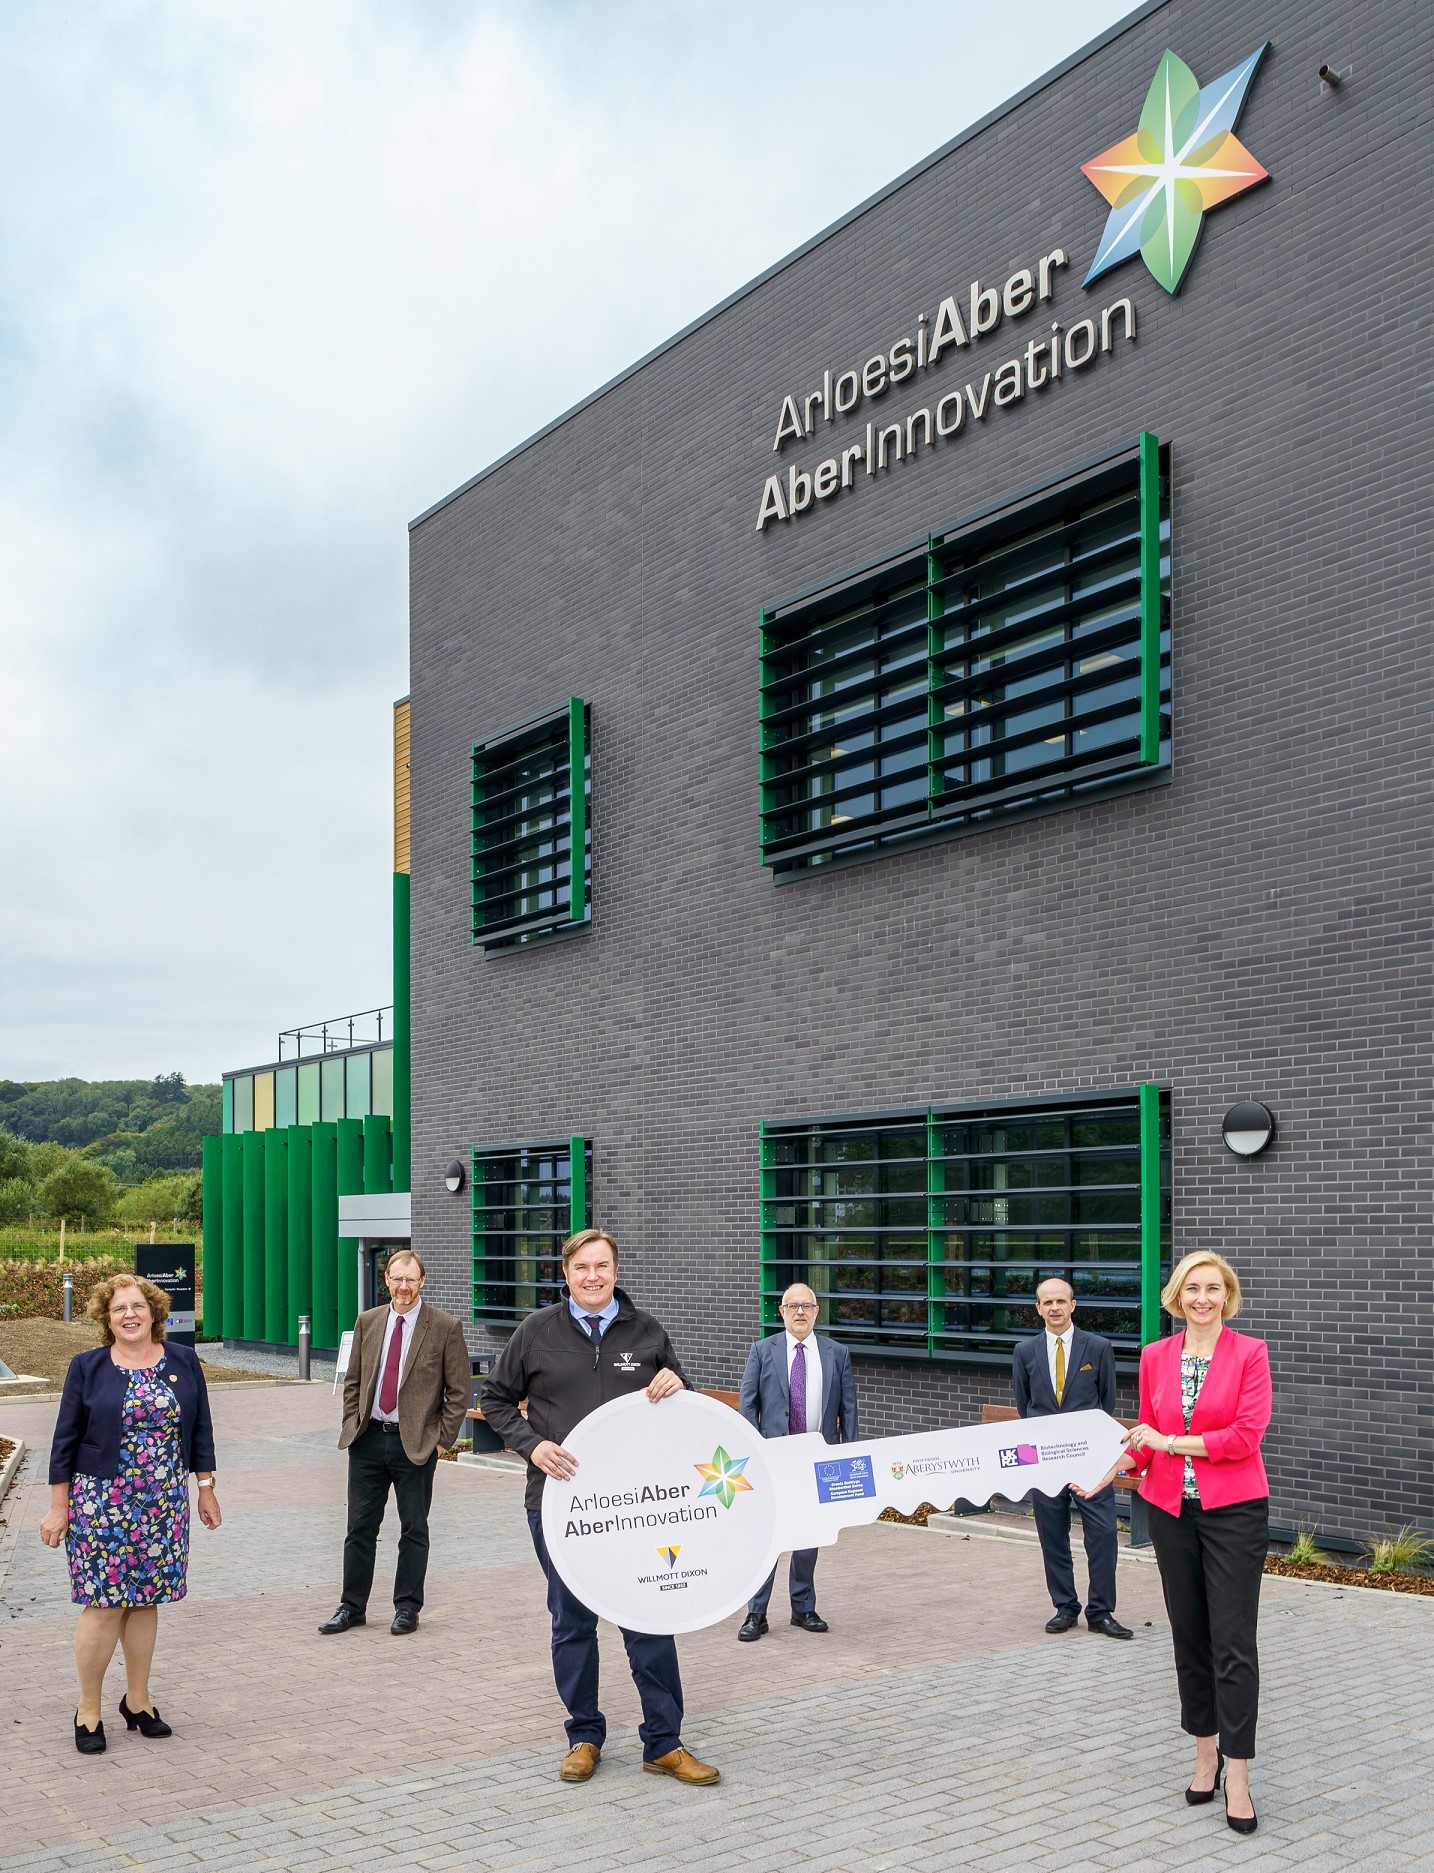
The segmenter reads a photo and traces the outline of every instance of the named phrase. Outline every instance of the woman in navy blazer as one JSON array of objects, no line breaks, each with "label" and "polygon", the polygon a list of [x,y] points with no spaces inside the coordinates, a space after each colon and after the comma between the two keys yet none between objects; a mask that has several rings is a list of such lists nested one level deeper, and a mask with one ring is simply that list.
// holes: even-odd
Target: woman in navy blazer
[{"label": "woman in navy blazer", "polygon": [[204,1370],[191,1349],[165,1343],[168,1296],[144,1279],[123,1273],[101,1283],[91,1294],[87,1310],[102,1332],[103,1345],[74,1356],[68,1368],[51,1447],[51,1508],[40,1524],[41,1539],[51,1547],[67,1543],[73,1599],[83,1606],[74,1640],[80,1689],[74,1740],[80,1753],[99,1754],[106,1748],[100,1707],[104,1676],[117,1642],[124,1652],[128,1688],[119,1706],[129,1728],[151,1738],[171,1735],[150,1699],[148,1678],[157,1632],[157,1607],[185,1594],[189,1523],[188,1472],[198,1472],[200,1520],[211,1529],[222,1520],[214,1489],[214,1443]]}]

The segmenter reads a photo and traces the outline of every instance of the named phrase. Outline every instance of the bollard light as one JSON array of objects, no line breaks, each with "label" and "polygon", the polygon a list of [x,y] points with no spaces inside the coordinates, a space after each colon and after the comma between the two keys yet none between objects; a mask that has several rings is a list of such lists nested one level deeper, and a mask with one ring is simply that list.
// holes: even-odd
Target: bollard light
[{"label": "bollard light", "polygon": [[311,1317],[306,1314],[300,1314],[298,1322],[298,1346],[299,1378],[300,1382],[308,1382],[310,1378],[311,1336]]},{"label": "bollard light", "polygon": [[73,1273],[67,1269],[63,1274],[63,1320],[67,1323],[71,1323],[73,1319]]}]

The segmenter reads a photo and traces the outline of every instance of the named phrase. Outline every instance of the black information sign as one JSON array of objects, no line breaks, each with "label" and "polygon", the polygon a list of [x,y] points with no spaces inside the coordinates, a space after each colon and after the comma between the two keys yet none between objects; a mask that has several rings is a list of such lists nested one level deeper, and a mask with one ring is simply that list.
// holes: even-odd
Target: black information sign
[{"label": "black information sign", "polygon": [[168,1337],[179,1343],[192,1347],[195,1343],[196,1313],[196,1252],[194,1243],[171,1244],[136,1244],[135,1273],[150,1281],[168,1295],[170,1302],[167,1331]]}]

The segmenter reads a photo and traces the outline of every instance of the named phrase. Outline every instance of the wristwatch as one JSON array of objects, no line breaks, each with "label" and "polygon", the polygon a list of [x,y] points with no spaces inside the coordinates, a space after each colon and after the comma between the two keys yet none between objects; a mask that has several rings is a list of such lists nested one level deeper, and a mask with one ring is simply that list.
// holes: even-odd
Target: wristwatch
[{"label": "wristwatch", "polygon": [[1176,1454],[1175,1449],[1175,1445],[1177,1434],[1170,1434],[1167,1438],[1166,1452],[1173,1457]]},{"label": "wristwatch", "polygon": [[200,1477],[197,1473],[195,1479],[198,1487],[202,1488],[207,1486],[212,1487],[217,1479],[217,1469],[211,1471],[208,1475]]}]

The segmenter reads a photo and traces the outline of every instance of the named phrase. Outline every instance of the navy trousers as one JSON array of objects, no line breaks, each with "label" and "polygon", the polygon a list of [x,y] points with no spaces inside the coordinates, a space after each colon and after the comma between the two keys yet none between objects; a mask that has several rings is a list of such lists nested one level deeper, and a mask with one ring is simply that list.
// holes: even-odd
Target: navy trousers
[{"label": "navy trousers", "polygon": [[1098,1619],[1115,1613],[1117,1540],[1114,1486],[1110,1486],[1088,1499],[1075,1498],[1067,1490],[1054,1497],[1032,1490],[1031,1500],[1044,1561],[1048,1590],[1056,1610],[1079,1614],[1080,1607],[1072,1558],[1070,1537],[1072,1505],[1080,1513],[1089,1578],[1086,1618]]},{"label": "navy trousers", "polygon": [[[607,1724],[598,1704],[599,1666],[597,1616],[570,1592],[548,1556],[539,1512],[529,1511],[528,1520],[536,1553],[548,1583],[547,1602],[552,1622],[552,1655],[556,1689],[569,1715],[565,1726],[570,1746],[584,1742],[603,1747]],[[645,1760],[654,1761],[680,1746],[683,1711],[683,1697],[675,1640],[672,1636],[643,1634],[620,1629],[644,1714],[639,1730]]]},{"label": "navy trousers", "polygon": [[[814,1578],[818,1549],[792,1551],[789,1572],[789,1587],[791,1606],[794,1613],[805,1613],[816,1609]],[[757,1619],[765,1618],[776,1576],[775,1566],[766,1581],[748,1603],[748,1615]]]}]

